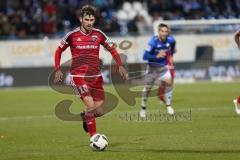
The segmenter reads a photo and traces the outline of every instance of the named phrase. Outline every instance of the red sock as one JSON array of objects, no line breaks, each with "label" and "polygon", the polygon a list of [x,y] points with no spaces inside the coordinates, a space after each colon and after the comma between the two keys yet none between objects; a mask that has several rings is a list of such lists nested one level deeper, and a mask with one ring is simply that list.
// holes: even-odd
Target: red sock
[{"label": "red sock", "polygon": [[160,86],[159,89],[159,94],[158,92],[159,96],[159,99],[163,101],[164,102],[165,102],[164,98],[165,88],[164,86]]},{"label": "red sock", "polygon": [[238,96],[237,99],[237,103],[240,103],[240,96]]},{"label": "red sock", "polygon": [[90,136],[94,136],[92,135],[96,134],[96,123],[94,115],[94,113],[92,113],[86,112],[85,115],[85,119],[87,128]]}]

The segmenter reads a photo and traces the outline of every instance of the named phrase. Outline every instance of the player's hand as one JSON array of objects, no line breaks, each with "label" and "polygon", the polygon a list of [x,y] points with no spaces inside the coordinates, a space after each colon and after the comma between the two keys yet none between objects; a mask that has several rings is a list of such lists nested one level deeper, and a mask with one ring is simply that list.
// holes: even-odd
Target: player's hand
[{"label": "player's hand", "polygon": [[122,66],[119,66],[119,72],[121,76],[122,76],[124,80],[128,80],[128,73],[126,69]]},{"label": "player's hand", "polygon": [[240,49],[240,30],[238,30],[235,34],[235,41],[239,49]]},{"label": "player's hand", "polygon": [[162,58],[163,58],[167,55],[165,51],[160,51],[156,56],[157,59]]},{"label": "player's hand", "polygon": [[62,74],[61,70],[58,70],[57,72],[56,70],[54,82],[56,84],[62,82],[63,78],[63,72]]},{"label": "player's hand", "polygon": [[[240,42],[238,43],[237,44],[237,45],[240,50]],[[240,41],[240,40],[239,39],[239,41]]]},{"label": "player's hand", "polygon": [[239,30],[234,34],[239,37],[240,35],[240,30]]}]

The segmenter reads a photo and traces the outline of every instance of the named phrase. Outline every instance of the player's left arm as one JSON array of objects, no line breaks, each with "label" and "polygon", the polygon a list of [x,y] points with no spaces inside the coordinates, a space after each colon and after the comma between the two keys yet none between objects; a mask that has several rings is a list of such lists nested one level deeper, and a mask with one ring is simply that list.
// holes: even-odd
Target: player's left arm
[{"label": "player's left arm", "polygon": [[173,65],[173,59],[174,53],[175,55],[177,51],[176,46],[176,41],[174,37],[172,36],[171,35],[169,40],[170,42],[170,48],[169,52],[170,54],[170,58]]},{"label": "player's left arm", "polygon": [[174,37],[172,35],[169,40],[170,44],[170,49],[168,51],[168,58],[167,56],[168,60],[168,65],[173,69],[174,69],[173,62],[173,57],[176,52],[177,52],[176,47],[176,41]]},{"label": "player's left arm", "polygon": [[101,44],[110,52],[115,61],[119,68],[119,72],[122,77],[126,80],[128,79],[128,73],[126,69],[124,67],[122,63],[121,57],[120,56],[118,52],[115,47],[115,46],[111,40],[107,37],[103,35],[103,40]]},{"label": "player's left arm", "polygon": [[63,38],[56,50],[55,53],[54,62],[55,60],[55,69],[56,73],[55,74],[54,83],[57,83],[62,82],[63,78],[63,74],[60,68],[61,56],[62,54],[69,46],[68,42]]},{"label": "player's left arm", "polygon": [[240,30],[239,30],[235,33],[234,38],[236,43],[239,49],[240,49]]},{"label": "player's left arm", "polygon": [[170,41],[171,51],[172,56],[173,55],[177,52],[176,45],[176,41],[174,37],[172,36],[171,35]]}]

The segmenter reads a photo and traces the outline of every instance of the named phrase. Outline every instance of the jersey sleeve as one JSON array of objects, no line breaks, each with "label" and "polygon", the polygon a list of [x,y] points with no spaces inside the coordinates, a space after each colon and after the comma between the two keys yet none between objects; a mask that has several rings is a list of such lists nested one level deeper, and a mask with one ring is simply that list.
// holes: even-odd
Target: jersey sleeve
[{"label": "jersey sleeve", "polygon": [[107,37],[104,33],[100,31],[101,35],[101,45],[105,46],[103,47],[105,48],[109,51],[117,64],[118,65],[122,65],[122,61],[120,56],[117,50],[116,49],[115,45],[114,44],[110,39],[110,38]]},{"label": "jersey sleeve", "polygon": [[61,41],[57,48],[55,52],[55,69],[56,71],[61,69],[60,68],[61,55],[66,48],[68,48],[69,44],[69,37],[67,34]]},{"label": "jersey sleeve", "polygon": [[171,50],[171,55],[174,55],[176,51],[176,41],[174,37],[172,36],[171,35],[169,40],[170,42],[171,49],[170,52]]},{"label": "jersey sleeve", "polygon": [[148,43],[148,47],[145,49],[143,56],[143,60],[152,60],[156,59],[156,55],[154,55],[154,47],[155,49],[154,44],[154,37],[150,39]]}]

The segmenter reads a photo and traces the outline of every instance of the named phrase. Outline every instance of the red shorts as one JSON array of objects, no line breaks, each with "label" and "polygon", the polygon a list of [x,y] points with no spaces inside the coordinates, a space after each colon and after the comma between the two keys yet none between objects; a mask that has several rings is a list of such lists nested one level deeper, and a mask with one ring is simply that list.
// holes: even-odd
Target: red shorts
[{"label": "red shorts", "polygon": [[74,89],[76,94],[80,96],[81,100],[82,99],[87,96],[91,96],[95,102],[96,101],[104,100],[104,96],[103,81],[102,76],[97,76],[99,77],[72,77],[72,79],[71,83]]}]

